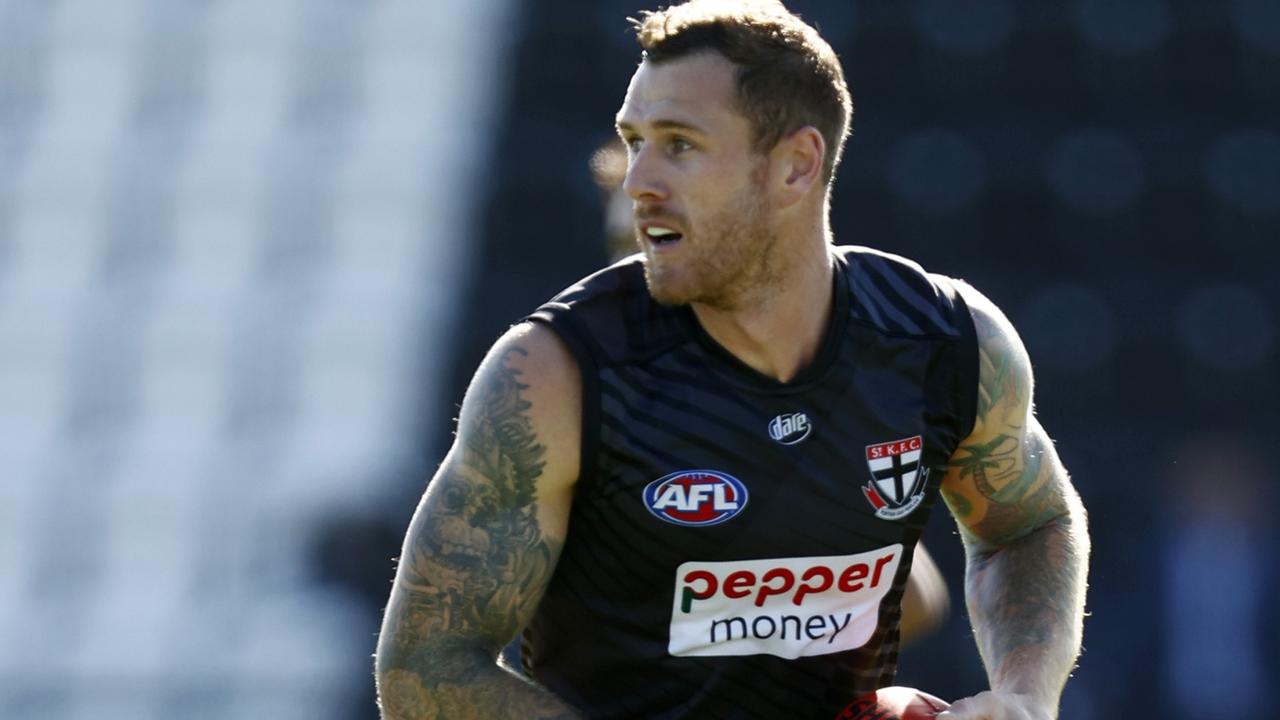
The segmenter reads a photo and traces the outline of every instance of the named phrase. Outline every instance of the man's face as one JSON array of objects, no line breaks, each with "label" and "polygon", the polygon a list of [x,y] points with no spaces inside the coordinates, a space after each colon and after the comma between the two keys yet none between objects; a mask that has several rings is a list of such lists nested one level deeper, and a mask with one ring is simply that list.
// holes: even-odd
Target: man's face
[{"label": "man's face", "polygon": [[734,309],[747,291],[772,280],[775,245],[765,184],[769,159],[752,149],[750,122],[737,110],[734,65],[716,53],[702,53],[660,64],[644,61],[633,77],[617,120],[619,132],[628,147],[629,163],[623,187],[632,200],[637,240],[644,254],[647,284],[656,301],[666,304],[701,303],[722,309]]}]

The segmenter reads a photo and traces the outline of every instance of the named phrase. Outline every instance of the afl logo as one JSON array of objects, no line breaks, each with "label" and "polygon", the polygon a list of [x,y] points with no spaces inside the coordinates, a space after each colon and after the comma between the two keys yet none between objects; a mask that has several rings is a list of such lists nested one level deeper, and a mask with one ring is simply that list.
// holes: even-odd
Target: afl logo
[{"label": "afl logo", "polygon": [[794,445],[806,439],[810,434],[812,427],[805,413],[798,412],[779,415],[772,419],[768,426],[769,435],[775,441],[784,445]]},{"label": "afl logo", "polygon": [[652,482],[645,487],[643,494],[644,503],[651,513],[660,519],[678,525],[696,527],[716,525],[727,521],[741,512],[747,504],[748,494],[745,485],[737,479],[725,473],[711,470],[685,470],[670,474]]}]

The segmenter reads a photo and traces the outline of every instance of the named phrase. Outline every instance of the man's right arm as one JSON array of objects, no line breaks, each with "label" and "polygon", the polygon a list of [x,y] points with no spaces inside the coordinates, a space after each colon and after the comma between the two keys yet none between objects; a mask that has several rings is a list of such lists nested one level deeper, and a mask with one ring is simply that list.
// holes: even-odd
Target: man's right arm
[{"label": "man's right arm", "polygon": [[572,708],[543,688],[498,666],[497,654],[529,621],[550,579],[563,544],[579,461],[581,384],[573,357],[549,328],[528,324],[515,327],[497,342],[477,372],[464,400],[454,445],[421,500],[407,534],[377,647],[376,674],[380,706],[384,720],[417,720],[453,718],[576,718]]}]

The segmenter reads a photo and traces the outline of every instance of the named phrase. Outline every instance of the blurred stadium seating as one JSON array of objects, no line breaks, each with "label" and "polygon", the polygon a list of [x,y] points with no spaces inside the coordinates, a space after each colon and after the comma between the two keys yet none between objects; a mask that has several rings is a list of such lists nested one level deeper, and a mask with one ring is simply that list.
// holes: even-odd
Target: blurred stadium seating
[{"label": "blurred stadium seating", "polygon": [[[7,719],[324,718],[374,713],[366,694],[377,618],[348,588],[321,581],[315,551],[332,519],[376,511],[412,477],[421,485],[419,436],[449,430],[424,426],[419,403],[429,399],[445,355],[423,352],[423,339],[453,332],[449,300],[466,277],[465,224],[499,84],[457,81],[493,74],[501,55],[471,41],[510,10],[502,0],[468,1],[443,14],[435,2],[314,0],[1,0],[0,5],[0,468],[0,716]],[[370,562],[389,580],[391,550]]]}]

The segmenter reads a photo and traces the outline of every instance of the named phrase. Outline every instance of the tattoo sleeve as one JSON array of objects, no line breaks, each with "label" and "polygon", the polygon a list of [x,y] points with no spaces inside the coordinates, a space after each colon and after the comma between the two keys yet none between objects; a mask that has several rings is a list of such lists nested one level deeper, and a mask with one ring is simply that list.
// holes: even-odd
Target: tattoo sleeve
[{"label": "tattoo sleeve", "polygon": [[1012,327],[989,302],[974,302],[980,357],[978,416],[974,430],[953,455],[942,489],[960,527],[967,554],[966,599],[977,642],[993,688],[1037,697],[1048,711],[1055,713],[1062,688],[1074,665],[1081,643],[1089,541],[1084,510],[1049,438],[1032,413],[1032,381],[1030,363]]},{"label": "tattoo sleeve", "polygon": [[376,671],[382,716],[387,720],[419,720],[453,718],[574,718],[572,709],[544,689],[497,666],[496,655],[530,618],[554,566],[563,539],[544,534],[538,519],[538,481],[544,470],[546,449],[535,433],[521,372],[512,363],[528,356],[524,347],[511,346],[480,369],[464,403],[455,446],[427,490],[410,525],[379,640]]}]

